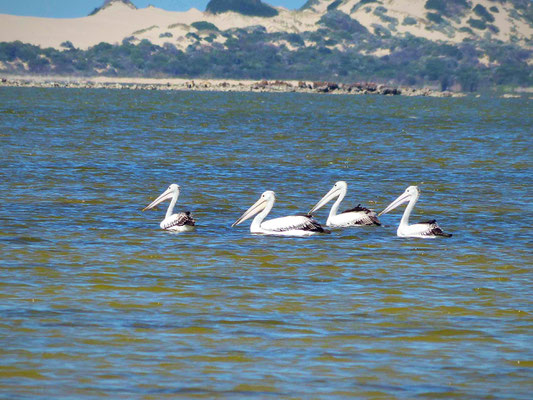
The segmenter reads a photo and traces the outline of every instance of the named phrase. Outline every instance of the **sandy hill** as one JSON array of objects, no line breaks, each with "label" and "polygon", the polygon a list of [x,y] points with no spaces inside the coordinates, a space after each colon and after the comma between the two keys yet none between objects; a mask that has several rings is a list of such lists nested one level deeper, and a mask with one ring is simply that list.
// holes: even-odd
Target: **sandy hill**
[{"label": "sandy hill", "polygon": [[[310,0],[300,10],[292,11],[276,6],[277,15],[270,17],[251,16],[232,11],[204,12],[194,9],[184,12],[170,12],[150,6],[139,10],[128,0],[108,0],[90,16],[71,19],[60,19],[28,17],[0,14],[0,41],[9,42],[18,40],[43,47],[61,48],[62,43],[69,41],[77,48],[86,49],[101,42],[118,44],[127,38],[134,43],[146,39],[157,45],[169,43],[180,49],[185,49],[203,35],[207,34],[202,27],[214,25],[217,30],[224,31],[229,29],[262,26],[270,33],[275,32],[298,33],[317,30],[324,16],[334,13],[343,13],[359,23],[371,33],[379,36],[386,35],[401,36],[412,35],[436,41],[459,43],[465,40],[485,39],[518,44],[531,49],[533,37],[532,8],[530,0],[329,0]],[[226,38],[219,34],[211,32],[212,43],[224,44]],[[215,6],[221,2],[214,1]]]},{"label": "sandy hill", "polygon": [[529,0],[310,0],[299,10],[292,11],[281,7],[274,8],[259,0],[211,0],[205,12],[194,9],[184,12],[172,12],[152,7],[138,9],[130,0],[108,0],[89,16],[71,19],[54,19],[0,15],[0,72],[8,74],[49,74],[69,76],[121,76],[254,79],[333,81],[357,85],[362,82],[416,86],[429,86],[443,90],[477,91],[487,88],[520,86],[533,87],[533,2]]}]

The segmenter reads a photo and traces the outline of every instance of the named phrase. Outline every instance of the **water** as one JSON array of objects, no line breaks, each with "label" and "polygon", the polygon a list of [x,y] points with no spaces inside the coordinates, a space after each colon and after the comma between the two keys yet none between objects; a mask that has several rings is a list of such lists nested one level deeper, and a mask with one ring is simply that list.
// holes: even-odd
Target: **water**
[{"label": "water", "polygon": [[[529,399],[533,386],[533,325],[531,229],[532,215],[532,125],[531,99],[470,98],[450,99],[289,94],[198,93],[57,89],[1,88],[0,93],[0,361],[0,397],[15,399],[60,398],[214,398]],[[394,235],[403,207],[382,217],[383,227],[356,228],[303,239],[251,236],[248,221],[233,229],[229,226],[266,190],[275,190],[278,198],[271,216],[306,212],[341,178],[349,183],[343,210],[359,203],[381,211],[409,185],[418,184],[422,192],[413,220],[435,219],[453,238],[438,240],[400,239]],[[176,210],[191,210],[199,223],[196,233],[170,234],[158,229],[166,207],[142,213],[142,209],[174,181],[183,187]],[[328,212],[326,207],[315,215],[324,223]]]}]

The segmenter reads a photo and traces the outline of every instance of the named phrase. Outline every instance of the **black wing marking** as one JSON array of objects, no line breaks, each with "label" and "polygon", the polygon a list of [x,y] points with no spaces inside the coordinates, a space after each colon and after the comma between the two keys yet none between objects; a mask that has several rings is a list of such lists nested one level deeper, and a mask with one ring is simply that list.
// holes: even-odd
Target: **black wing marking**
[{"label": "black wing marking", "polygon": [[187,225],[191,226],[195,226],[195,219],[194,219],[189,211],[185,211],[187,212],[182,212],[175,214],[175,218],[166,226],[165,227],[166,230],[175,226],[183,226]]},{"label": "black wing marking", "polygon": [[429,236],[434,236],[451,237],[454,235],[446,233],[440,228],[435,219],[428,221],[418,223],[428,225],[428,230],[423,234]]},{"label": "black wing marking", "polygon": [[307,218],[302,223],[295,225],[281,227],[275,230],[281,232],[293,230],[300,230],[316,232],[328,234],[332,232],[322,227],[319,222],[312,218],[311,214],[299,214],[298,216]]},{"label": "black wing marking", "polygon": [[346,210],[341,213],[356,212],[362,212],[360,211],[367,212],[371,212],[373,211],[365,207],[362,207],[361,204],[359,204],[353,208],[349,209]]},{"label": "black wing marking", "polygon": [[443,232],[441,228],[437,226],[438,227],[433,228],[432,230],[432,234],[436,236],[448,237],[452,237],[454,235],[447,233]]},{"label": "black wing marking", "polygon": [[192,216],[190,212],[191,211],[185,211],[184,213],[180,213],[180,220],[183,221],[182,225],[186,225],[195,226],[195,220]]},{"label": "black wing marking", "polygon": [[364,216],[357,220],[353,221],[353,225],[363,225],[361,224],[370,225],[374,225],[381,226],[381,223],[377,217],[377,214],[372,210],[362,206],[359,204],[355,207],[344,211],[340,214],[354,212],[360,212],[364,214]]},{"label": "black wing marking", "polygon": [[319,222],[314,219],[310,217],[308,217],[308,221],[305,226],[304,230],[308,230],[323,233],[330,233],[332,232],[322,227]]}]

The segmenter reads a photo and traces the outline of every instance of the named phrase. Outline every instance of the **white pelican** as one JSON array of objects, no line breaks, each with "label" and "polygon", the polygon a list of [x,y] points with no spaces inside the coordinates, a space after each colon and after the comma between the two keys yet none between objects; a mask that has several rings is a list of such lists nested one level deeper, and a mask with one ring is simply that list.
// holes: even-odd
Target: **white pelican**
[{"label": "white pelican", "polygon": [[444,233],[435,220],[409,225],[409,217],[420,195],[419,190],[417,186],[411,186],[406,189],[404,193],[395,200],[381,212],[379,214],[380,216],[388,212],[402,204],[407,202],[409,203],[406,208],[403,215],[399,226],[397,230],[397,236],[402,237],[434,238],[438,236],[446,237],[450,237],[453,235],[451,234]]},{"label": "white pelican", "polygon": [[164,192],[151,203],[142,210],[143,211],[150,209],[162,202],[171,198],[170,204],[167,210],[165,218],[160,222],[160,227],[165,230],[181,232],[186,231],[191,231],[195,229],[195,221],[191,216],[189,211],[172,214],[173,210],[178,198],[180,191],[180,186],[176,184],[171,184],[165,192]]},{"label": "white pelican", "polygon": [[289,216],[272,219],[267,221],[263,221],[265,217],[269,214],[275,202],[275,193],[272,191],[265,191],[256,203],[249,208],[236,222],[232,224],[232,227],[238,225],[242,222],[256,215],[250,226],[250,232],[253,234],[258,234],[284,236],[297,236],[299,237],[308,236],[319,233],[331,233],[325,229],[309,215],[299,215]]},{"label": "white pelican", "polygon": [[310,215],[336,197],[337,199],[331,208],[326,224],[327,227],[335,228],[370,225],[381,225],[375,212],[360,205],[337,214],[338,209],[347,192],[347,183],[344,181],[338,181],[332,188],[309,212]]}]

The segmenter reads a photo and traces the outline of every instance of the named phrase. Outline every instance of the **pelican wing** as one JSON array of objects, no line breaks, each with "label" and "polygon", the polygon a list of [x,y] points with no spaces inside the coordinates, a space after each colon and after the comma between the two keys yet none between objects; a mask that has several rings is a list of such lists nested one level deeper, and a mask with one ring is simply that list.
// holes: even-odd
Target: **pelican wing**
[{"label": "pelican wing", "polygon": [[362,207],[361,204],[358,204],[356,207],[349,209],[346,210],[341,213],[356,212],[371,212],[373,211],[365,207]]},{"label": "pelican wing", "polygon": [[359,204],[355,207],[344,211],[338,215],[346,214],[350,213],[350,224],[357,225],[376,225],[380,226],[381,224],[378,218],[376,213],[372,210],[362,206]]},{"label": "pelican wing", "polygon": [[183,225],[195,226],[195,220],[192,216],[189,211],[185,211],[187,212],[181,212],[173,215],[165,225],[162,229],[170,229],[176,226],[185,226]]},{"label": "pelican wing", "polygon": [[261,225],[262,228],[270,231],[278,232],[282,232],[294,230],[313,231],[311,232],[329,233],[329,231],[325,229],[315,220],[311,217],[307,215],[296,215],[290,216],[277,218],[266,221],[264,221]]},{"label": "pelican wing", "polygon": [[419,230],[418,234],[422,236],[427,236],[431,237],[438,236],[446,237],[450,237],[453,235],[444,232],[437,223],[436,220],[429,220],[431,221],[420,222],[416,224],[410,226],[409,228]]}]

